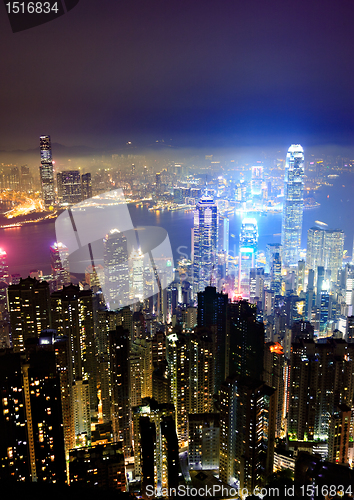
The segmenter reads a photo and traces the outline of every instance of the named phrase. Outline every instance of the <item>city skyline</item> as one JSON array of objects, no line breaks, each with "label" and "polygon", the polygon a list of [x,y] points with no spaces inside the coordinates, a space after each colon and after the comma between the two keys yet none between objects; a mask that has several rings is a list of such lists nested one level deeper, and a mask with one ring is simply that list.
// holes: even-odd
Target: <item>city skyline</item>
[{"label": "city skyline", "polygon": [[354,174],[353,7],[350,1],[246,2],[238,0],[112,2],[108,0],[60,0],[56,2],[6,2],[0,20],[0,36],[4,45],[0,104],[0,487],[27,495],[71,496],[170,500],[182,497],[232,500],[254,498],[354,499],[354,227],[352,221]]}]

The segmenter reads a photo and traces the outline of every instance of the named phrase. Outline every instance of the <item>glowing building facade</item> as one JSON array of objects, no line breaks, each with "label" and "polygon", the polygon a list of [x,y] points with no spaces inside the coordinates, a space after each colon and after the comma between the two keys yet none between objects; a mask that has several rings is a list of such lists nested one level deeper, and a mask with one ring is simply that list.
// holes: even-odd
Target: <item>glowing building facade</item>
[{"label": "glowing building facade", "polygon": [[54,177],[51,146],[51,141],[50,136],[40,136],[40,153],[41,157],[40,174],[41,183],[42,191],[42,195],[45,205],[48,206],[53,205],[55,202]]},{"label": "glowing building facade", "polygon": [[68,248],[64,244],[60,242],[55,242],[50,248],[50,254],[52,273],[53,279],[56,280],[56,290],[60,289],[64,286],[70,285],[69,253]]},{"label": "glowing building facade", "polygon": [[2,281],[8,283],[9,279],[9,273],[7,259],[7,255],[6,251],[0,248],[0,281]]},{"label": "glowing building facade", "polygon": [[193,287],[194,295],[203,290],[209,285],[215,283],[216,271],[215,267],[217,247],[217,235],[218,231],[217,224],[217,207],[212,197],[206,194],[199,200],[194,213],[194,221],[193,240],[194,252],[193,275]]},{"label": "glowing building facade", "polygon": [[124,234],[120,233],[116,228],[109,233],[104,240],[104,261],[105,283],[105,288],[108,296],[105,299],[108,306],[111,310],[121,307],[129,303],[129,278],[128,251],[127,240]]},{"label": "glowing building facade", "polygon": [[257,166],[252,166],[252,170],[251,189],[252,195],[261,195],[262,193],[263,173],[263,166],[261,165],[255,165]]},{"label": "glowing building facade", "polygon": [[282,255],[284,267],[296,265],[299,259],[299,254],[301,241],[303,214],[303,207],[304,203],[303,199],[304,179],[304,154],[302,146],[298,145],[291,145],[288,151],[286,159],[285,174],[284,199],[283,207],[282,230],[282,246],[283,250]]},{"label": "glowing building facade", "polygon": [[250,289],[249,288],[250,270],[255,267],[255,255],[257,250],[258,236],[258,228],[256,219],[247,217],[243,219],[241,227],[239,246],[239,265],[238,288],[238,293],[245,297],[249,298]]},{"label": "glowing building facade", "polygon": [[312,269],[316,272],[319,267],[323,267],[332,282],[336,283],[338,272],[342,267],[343,260],[344,240],[344,234],[343,230],[337,229],[324,229],[316,226],[309,229],[307,233],[307,246],[306,265],[307,269]]}]

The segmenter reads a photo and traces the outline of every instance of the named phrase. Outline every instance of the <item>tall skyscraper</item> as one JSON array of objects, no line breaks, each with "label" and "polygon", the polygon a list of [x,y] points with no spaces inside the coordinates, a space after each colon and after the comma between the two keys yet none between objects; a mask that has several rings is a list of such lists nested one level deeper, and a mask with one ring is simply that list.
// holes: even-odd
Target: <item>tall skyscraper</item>
[{"label": "tall skyscraper", "polygon": [[51,141],[50,136],[40,136],[40,150],[41,158],[40,175],[42,190],[42,194],[45,206],[52,206],[55,202],[54,177],[51,146]]},{"label": "tall skyscraper", "polygon": [[217,207],[213,199],[210,195],[205,194],[199,201],[194,212],[194,228],[193,232],[194,246],[193,277],[193,291],[195,295],[200,291],[204,291],[205,288],[211,284],[215,284],[217,270],[215,269],[217,246]]},{"label": "tall skyscraper", "polygon": [[81,178],[82,182],[82,196],[83,200],[88,199],[92,197],[92,186],[91,173],[85,173],[87,174],[83,174]]},{"label": "tall skyscraper", "polygon": [[242,295],[245,298],[249,298],[250,289],[249,288],[250,270],[255,267],[255,257],[257,249],[258,237],[258,228],[256,219],[247,217],[242,220],[242,222],[239,240],[239,258],[238,289],[238,293]]},{"label": "tall skyscraper", "polygon": [[282,248],[281,244],[277,243],[270,243],[266,245],[266,262],[265,271],[266,273],[270,273],[274,257],[277,253],[281,256]]},{"label": "tall skyscraper", "polygon": [[283,250],[282,255],[284,267],[296,265],[299,259],[299,254],[301,243],[303,212],[304,164],[304,155],[303,148],[298,144],[292,144],[289,149],[286,158],[285,175],[284,198],[283,207],[282,230],[282,242]]},{"label": "tall skyscraper", "polygon": [[70,285],[70,280],[69,257],[68,248],[64,244],[60,242],[55,242],[50,248],[50,256],[52,272],[53,279],[56,280],[56,290],[60,289],[64,286]]},{"label": "tall skyscraper", "polygon": [[80,172],[75,170],[71,171],[66,171],[57,173],[58,200],[60,203],[69,204],[73,204],[78,203],[82,201],[82,188]]},{"label": "tall skyscraper", "polygon": [[179,465],[178,446],[176,431],[174,423],[174,407],[170,404],[159,404],[152,399],[146,399],[143,406],[137,406],[133,408],[134,446],[134,457],[135,475],[142,481],[142,490],[146,492],[146,487],[149,485],[158,490],[168,488],[172,488],[178,486],[178,469]]},{"label": "tall skyscraper", "polygon": [[314,226],[307,231],[307,245],[306,268],[315,270],[319,267],[323,267],[333,283],[337,283],[338,272],[342,267],[343,260],[344,240],[344,230],[323,228],[319,226]]},{"label": "tall skyscraper", "polygon": [[54,292],[51,296],[52,326],[61,335],[68,336],[71,355],[73,375],[74,382],[80,382],[76,388],[78,397],[76,401],[84,401],[85,398],[81,395],[88,393],[86,389],[81,387],[81,381],[88,382],[90,407],[93,412],[97,411],[97,384],[96,347],[94,335],[93,303],[91,290],[84,290],[80,291],[79,286],[71,285],[64,286],[62,290]]},{"label": "tall skyscraper", "polygon": [[125,306],[129,301],[129,278],[128,255],[128,251],[127,240],[124,234],[115,229],[114,229],[104,238],[104,261],[105,283],[105,288],[107,295],[105,298],[106,303],[111,310]]},{"label": "tall skyscraper", "polygon": [[282,284],[282,272],[281,257],[281,253],[277,252],[273,254],[270,271],[271,281],[271,288],[274,292],[275,295],[279,295],[281,294]]},{"label": "tall skyscraper", "polygon": [[219,279],[223,279],[226,277],[228,269],[229,240],[229,218],[218,213],[218,236],[217,259],[217,266],[218,272],[217,274]]},{"label": "tall skyscraper", "polygon": [[273,471],[275,424],[275,411],[276,403],[274,394],[275,390],[260,381],[234,376],[226,379],[221,388],[220,397],[220,464],[219,475],[221,480],[230,485],[241,489],[246,488],[250,491],[265,484],[267,476]]},{"label": "tall skyscraper", "polygon": [[324,233],[323,247],[324,249],[324,266],[326,271],[330,271],[330,279],[333,283],[337,282],[338,271],[342,268],[343,259],[344,241],[344,231],[337,229],[332,230],[328,228]]},{"label": "tall skyscraper", "polygon": [[130,336],[129,331],[118,325],[115,330],[109,333],[110,343],[109,347],[110,353],[111,385],[112,389],[111,400],[112,408],[111,412],[114,442],[123,441],[123,446],[124,456],[127,457],[131,455],[132,438],[131,419],[131,402],[130,363],[129,359],[130,343]]},{"label": "tall skyscraper", "polygon": [[262,380],[263,371],[264,343],[264,327],[263,323],[257,321],[257,305],[251,304],[245,300],[240,300],[242,301],[229,303],[227,307],[226,340],[226,375],[237,374],[243,377],[248,376],[254,379]]},{"label": "tall skyscraper", "polygon": [[330,428],[330,417],[341,403],[352,408],[354,376],[354,345],[346,343],[343,339],[332,340],[325,343],[317,343],[309,339],[299,339],[292,344],[291,355],[290,391],[289,398],[288,427],[289,440],[300,441],[328,441]]},{"label": "tall skyscraper", "polygon": [[9,273],[7,259],[7,255],[6,251],[0,248],[0,281],[7,283],[9,282]]},{"label": "tall skyscraper", "polygon": [[263,173],[263,167],[261,164],[254,166],[252,166],[252,172],[251,189],[252,195],[261,195],[262,191]]},{"label": "tall skyscraper", "polygon": [[215,336],[216,351],[215,374],[215,382],[214,393],[217,394],[223,381],[225,380],[225,374],[226,326],[226,310],[228,302],[228,294],[218,293],[217,292],[215,287],[206,287],[205,291],[198,293],[198,312],[197,321],[199,327],[209,327]]}]

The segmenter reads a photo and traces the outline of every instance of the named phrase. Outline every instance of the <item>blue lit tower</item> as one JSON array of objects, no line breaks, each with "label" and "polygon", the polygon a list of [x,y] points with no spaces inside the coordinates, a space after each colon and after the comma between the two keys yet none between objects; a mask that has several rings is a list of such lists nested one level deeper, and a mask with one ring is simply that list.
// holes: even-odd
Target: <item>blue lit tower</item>
[{"label": "blue lit tower", "polygon": [[217,207],[212,197],[206,193],[201,198],[196,206],[194,213],[193,246],[194,244],[193,277],[193,290],[195,295],[200,291],[204,291],[210,284],[214,285],[216,276],[216,271],[215,267],[217,247]]},{"label": "blue lit tower", "polygon": [[239,244],[239,265],[238,288],[238,293],[244,297],[249,298],[249,287],[250,269],[255,267],[255,255],[257,250],[258,236],[258,228],[256,219],[247,217],[242,220]]},{"label": "blue lit tower", "polygon": [[293,144],[289,148],[286,159],[284,197],[282,225],[282,246],[283,250],[282,255],[284,267],[296,265],[299,259],[299,253],[301,242],[303,211],[304,166],[304,154],[302,146]]},{"label": "blue lit tower", "polygon": [[51,141],[50,136],[40,136],[40,153],[41,157],[40,174],[41,183],[43,200],[45,205],[48,206],[53,205],[55,202],[54,177],[51,146]]},{"label": "blue lit tower", "polygon": [[263,173],[263,167],[260,163],[259,165],[253,166],[252,167],[251,191],[252,195],[261,195],[262,193]]}]

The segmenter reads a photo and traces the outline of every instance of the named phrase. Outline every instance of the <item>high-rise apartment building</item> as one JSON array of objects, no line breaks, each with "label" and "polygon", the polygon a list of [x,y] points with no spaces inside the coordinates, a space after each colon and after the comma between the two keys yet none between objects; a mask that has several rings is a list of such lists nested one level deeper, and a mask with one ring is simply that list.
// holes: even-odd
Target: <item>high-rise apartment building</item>
[{"label": "high-rise apartment building", "polygon": [[57,173],[58,200],[61,204],[73,204],[78,203],[82,201],[82,187],[80,173],[79,171],[65,171]]},{"label": "high-rise apartment building", "polygon": [[0,448],[0,477],[1,481],[28,481],[30,477],[29,461],[27,441],[26,414],[21,367],[21,360],[20,353],[9,353],[4,350],[0,352],[0,385],[1,389],[0,410],[0,427],[1,431]]},{"label": "high-rise apartment building", "polygon": [[42,191],[42,195],[44,202],[45,206],[52,206],[55,202],[54,175],[52,158],[51,141],[50,136],[40,136],[40,153],[41,157],[40,174],[41,183]]},{"label": "high-rise apartment building", "polygon": [[219,414],[215,413],[197,413],[195,414],[190,414],[188,418],[189,424],[189,442],[188,461],[190,469],[198,470],[219,469],[219,463],[220,435]]},{"label": "high-rise apartment building", "polygon": [[185,334],[177,333],[173,333],[167,336],[167,359],[169,367],[169,374],[171,382],[171,402],[174,406],[175,410],[175,422],[179,444],[186,445],[188,441],[188,415],[190,412],[190,356],[188,339]]},{"label": "high-rise apartment building", "polygon": [[282,252],[283,266],[286,267],[297,265],[301,243],[303,213],[304,165],[304,152],[302,146],[293,144],[289,149],[286,158],[284,195],[282,225]]},{"label": "high-rise apartment building", "polygon": [[352,407],[354,380],[354,345],[348,343],[341,339],[330,340],[326,343],[317,343],[309,339],[299,339],[292,344],[291,355],[291,362],[288,425],[288,436],[291,441],[321,441],[328,442],[330,423],[330,416],[335,412],[338,405],[343,404]]},{"label": "high-rise apartment building", "polygon": [[217,394],[222,383],[225,379],[226,332],[226,309],[228,302],[228,296],[229,295],[217,292],[215,287],[211,287],[207,286],[204,291],[198,293],[198,310],[197,321],[199,327],[208,327],[215,336],[215,357],[215,382],[214,393]]},{"label": "high-rise apartment building", "polygon": [[284,382],[286,365],[283,347],[279,343],[271,342],[265,343],[264,354],[264,364],[263,381],[270,387],[272,387],[276,390],[274,395],[276,412],[275,437],[280,439],[282,436],[282,428],[286,413],[286,405],[285,390],[286,388]]},{"label": "high-rise apartment building", "polygon": [[263,372],[264,340],[264,324],[257,321],[257,306],[246,301],[242,300],[243,301],[234,302],[227,304],[226,339],[226,375],[237,374],[241,376],[249,376],[254,379],[261,380]]},{"label": "high-rise apartment building", "polygon": [[255,488],[263,486],[269,474],[273,472],[275,423],[275,408],[274,389],[269,387],[263,382],[236,376],[228,377],[221,387],[220,398],[220,457],[219,476],[222,481],[230,485],[241,489],[245,488],[253,492]]},{"label": "high-rise apartment building", "polygon": [[193,291],[195,295],[200,291],[203,291],[208,285],[215,284],[217,272],[215,268],[217,247],[217,207],[213,199],[210,195],[205,194],[200,199],[196,206],[194,213],[193,246],[194,250],[193,271]]},{"label": "high-rise apartment building", "polygon": [[129,359],[130,345],[130,335],[128,330],[126,330],[121,326],[117,326],[116,329],[110,332],[110,344],[109,348],[110,358],[111,384],[111,412],[114,442],[123,441],[123,449],[125,458],[131,455],[132,438],[131,419],[131,400],[130,363]]},{"label": "high-rise apartment building", "polygon": [[113,490],[125,491],[126,487],[124,457],[121,443],[109,443],[99,445],[74,449],[70,451],[70,460],[69,464],[70,474],[70,486],[81,485],[85,487],[99,488]]},{"label": "high-rise apartment building", "polygon": [[140,478],[143,492],[145,492],[148,485],[161,493],[162,489],[178,487],[178,471],[179,467],[178,444],[175,426],[174,415],[174,408],[172,404],[159,404],[151,398],[143,401],[144,404],[133,408],[134,448],[134,465],[136,478]]},{"label": "high-rise apartment building", "polygon": [[49,284],[44,281],[40,282],[34,278],[29,277],[25,279],[21,279],[19,284],[9,286],[8,291],[9,311],[10,317],[12,345],[15,352],[24,351],[26,342],[29,338],[39,338],[41,331],[51,327],[51,313]]},{"label": "high-rise apartment building", "polygon": [[[93,412],[97,411],[97,384],[96,345],[94,335],[93,300],[91,290],[84,290],[80,291],[79,286],[70,285],[60,290],[55,292],[51,295],[52,327],[57,331],[59,335],[64,335],[68,337],[71,354],[73,379],[74,382],[88,381],[89,391],[90,408]],[[80,396],[76,401],[83,401],[82,405],[86,405],[85,398]],[[78,395],[84,394],[85,389],[78,388]]]},{"label": "high-rise apartment building", "polygon": [[70,284],[69,252],[69,250],[62,242],[56,242],[50,246],[50,257],[52,273],[53,278],[55,281],[55,288],[58,290],[65,286]]}]

